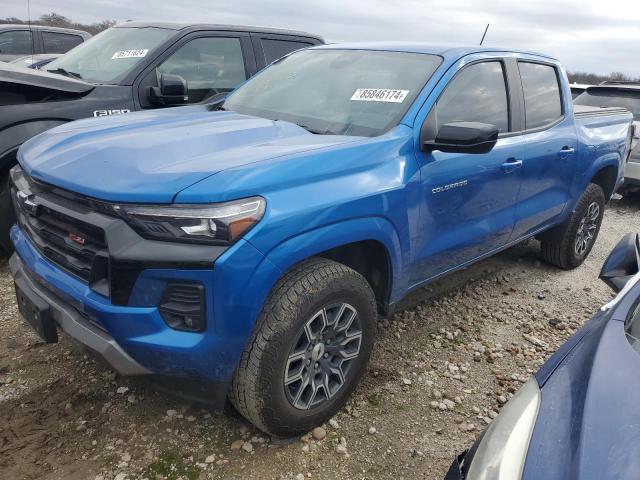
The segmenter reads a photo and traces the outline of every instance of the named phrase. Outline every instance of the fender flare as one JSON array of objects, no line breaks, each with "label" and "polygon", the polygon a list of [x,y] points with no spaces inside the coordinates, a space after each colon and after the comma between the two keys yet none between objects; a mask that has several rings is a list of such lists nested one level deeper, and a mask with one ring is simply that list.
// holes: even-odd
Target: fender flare
[{"label": "fender flare", "polygon": [[[249,289],[255,293],[259,292],[255,307],[251,315],[256,319],[263,304],[272,288],[283,274],[294,266],[303,261],[328,250],[349,244],[362,241],[377,241],[385,247],[389,256],[391,273],[390,284],[390,303],[395,302],[406,288],[402,283],[402,278],[408,278],[402,275],[404,265],[400,238],[394,225],[387,218],[377,217],[364,217],[346,220],[326,225],[303,232],[280,243],[264,254],[265,258],[256,271],[254,278],[259,279],[260,285],[252,281]],[[259,273],[263,268],[271,271],[271,274],[263,275]],[[265,277],[269,277],[265,285]]]}]

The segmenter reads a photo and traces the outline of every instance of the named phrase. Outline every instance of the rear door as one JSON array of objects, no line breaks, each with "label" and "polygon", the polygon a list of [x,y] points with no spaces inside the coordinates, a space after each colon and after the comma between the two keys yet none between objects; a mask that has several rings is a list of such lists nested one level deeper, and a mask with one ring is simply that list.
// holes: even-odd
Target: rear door
[{"label": "rear door", "polygon": [[274,61],[294,51],[313,46],[320,43],[321,41],[307,37],[300,37],[292,35],[272,34],[265,34],[253,33],[251,35],[257,63],[259,70],[270,64]]},{"label": "rear door", "polygon": [[523,135],[526,141],[523,158],[522,181],[516,212],[516,223],[512,238],[513,240],[534,232],[556,221],[571,197],[571,188],[575,175],[577,160],[577,138],[570,104],[571,100],[570,95],[561,88],[562,73],[557,65],[536,60],[519,59],[517,64],[521,82],[525,114],[525,128]]}]

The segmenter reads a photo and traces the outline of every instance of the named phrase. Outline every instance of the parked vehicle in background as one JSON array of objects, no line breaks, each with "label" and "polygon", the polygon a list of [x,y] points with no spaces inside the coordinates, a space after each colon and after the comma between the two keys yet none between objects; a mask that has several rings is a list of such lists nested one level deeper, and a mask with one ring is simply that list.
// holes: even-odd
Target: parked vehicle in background
[{"label": "parked vehicle in background", "polygon": [[35,69],[40,69],[54,60],[58,58],[61,54],[38,54],[34,55],[29,55],[22,57],[20,57],[8,63],[10,63],[19,66]]},{"label": "parked vehicle in background", "polygon": [[623,192],[629,192],[640,191],[640,83],[628,82],[608,81],[596,86],[590,87],[574,101],[576,105],[613,107],[622,107],[627,109],[633,114],[635,127],[634,142],[625,169],[625,182],[622,189]]},{"label": "parked vehicle in background", "polygon": [[600,277],[619,294],[606,305],[559,349],[504,407],[471,449],[455,460],[445,480],[495,480],[502,479],[525,480],[562,480],[569,479],[592,480],[637,480],[640,476],[640,438],[636,427],[640,421],[640,387],[635,379],[640,368],[640,235],[628,234],[613,250],[604,265]]},{"label": "parked vehicle in background", "polygon": [[585,84],[572,83],[570,86],[572,97],[574,99],[585,91],[590,85]]},{"label": "parked vehicle in background", "polygon": [[[47,73],[0,66],[0,81],[3,85],[0,95],[0,212],[0,251],[10,252],[9,228],[14,222],[10,207],[8,184],[9,169],[16,163],[16,153],[19,146],[28,139],[48,129],[75,119],[117,115],[134,111],[205,102],[212,97],[229,92],[265,66],[292,51],[323,43],[322,37],[302,32],[251,27],[178,23],[127,22],[100,33],[76,49],[46,66]],[[50,115],[55,105],[55,116]]]},{"label": "parked vehicle in background", "polygon": [[90,38],[91,34],[84,31],[64,28],[17,24],[0,24],[0,61],[8,62],[27,55],[38,54],[60,54],[65,53]]},{"label": "parked vehicle in background", "polygon": [[11,234],[16,250],[10,262],[22,315],[48,342],[55,342],[59,328],[101,353],[124,374],[159,374],[196,383],[218,407],[228,396],[239,411],[262,430],[281,437],[299,434],[331,418],[344,404],[365,371],[375,335],[378,313],[388,313],[407,292],[537,234],[544,259],[560,268],[571,269],[583,263],[596,241],[607,201],[622,179],[622,166],[628,150],[632,115],[624,109],[583,108],[574,114],[568,83],[559,62],[546,56],[478,47],[448,48],[417,44],[348,44],[309,48],[289,55],[242,85],[219,108],[192,107],[78,121],[48,131],[22,145],[12,175],[12,195],[19,219]]}]

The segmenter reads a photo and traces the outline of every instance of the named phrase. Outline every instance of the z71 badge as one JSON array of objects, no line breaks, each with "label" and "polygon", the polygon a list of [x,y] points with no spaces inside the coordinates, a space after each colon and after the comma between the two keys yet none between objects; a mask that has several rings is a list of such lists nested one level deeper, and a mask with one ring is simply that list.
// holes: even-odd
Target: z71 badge
[{"label": "z71 badge", "polygon": [[111,109],[109,110],[97,110],[93,112],[93,116],[96,117],[125,114],[126,113],[130,113],[130,109]]}]

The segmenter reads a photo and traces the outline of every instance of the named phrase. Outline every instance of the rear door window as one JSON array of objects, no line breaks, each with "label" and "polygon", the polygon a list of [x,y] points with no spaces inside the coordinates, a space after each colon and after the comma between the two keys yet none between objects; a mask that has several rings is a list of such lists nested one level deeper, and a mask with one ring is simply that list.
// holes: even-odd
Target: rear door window
[{"label": "rear door window", "polygon": [[312,46],[311,43],[284,40],[268,39],[264,38],[260,40],[265,60],[267,65],[280,58],[294,51]]},{"label": "rear door window", "polygon": [[30,30],[16,30],[14,31],[0,32],[0,55],[6,54],[7,55],[13,55],[32,54],[32,36]]},{"label": "rear door window", "polygon": [[502,62],[496,61],[490,61],[470,65],[466,67],[457,74],[437,101],[434,112],[429,115],[435,119],[434,135],[441,126],[453,122],[477,122],[494,125],[499,128],[500,132],[507,132],[509,128],[509,111],[505,78]]},{"label": "rear door window", "polygon": [[558,120],[562,117],[562,108],[560,87],[556,68],[554,66],[536,63],[519,61],[518,63],[523,89],[525,105],[526,127],[527,130],[540,128],[551,124]]},{"label": "rear door window", "polygon": [[79,35],[43,31],[42,35],[44,46],[44,53],[65,53],[84,41]]}]

